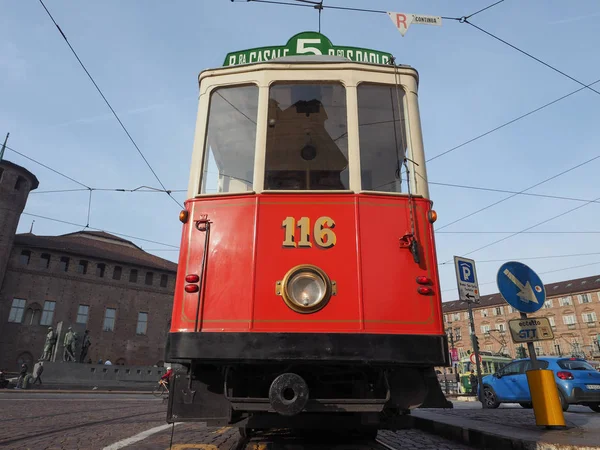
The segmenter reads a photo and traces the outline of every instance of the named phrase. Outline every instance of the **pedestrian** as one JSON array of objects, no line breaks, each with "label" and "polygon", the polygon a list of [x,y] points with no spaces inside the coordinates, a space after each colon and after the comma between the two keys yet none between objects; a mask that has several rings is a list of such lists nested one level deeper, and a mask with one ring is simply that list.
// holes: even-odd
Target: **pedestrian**
[{"label": "pedestrian", "polygon": [[107,365],[112,365],[111,361],[108,359],[107,359],[104,364]]},{"label": "pedestrian", "polygon": [[20,372],[15,389],[21,389],[25,380],[25,376],[26,376],[28,371],[28,367],[27,364],[23,363],[21,367]]},{"label": "pedestrian", "polygon": [[34,378],[32,384],[33,385],[35,385],[39,380],[39,384],[42,385],[42,381],[41,376],[44,370],[43,366],[43,362],[39,362],[34,368],[34,372],[33,374]]},{"label": "pedestrian", "polygon": [[470,375],[471,392],[472,393],[470,394],[477,395],[478,381],[478,379],[474,372]]}]

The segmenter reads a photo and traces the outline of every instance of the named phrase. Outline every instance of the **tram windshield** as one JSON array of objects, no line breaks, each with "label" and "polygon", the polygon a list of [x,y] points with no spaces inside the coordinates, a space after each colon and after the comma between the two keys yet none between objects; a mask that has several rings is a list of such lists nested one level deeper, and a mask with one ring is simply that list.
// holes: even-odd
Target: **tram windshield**
[{"label": "tram windshield", "polygon": [[276,84],[270,87],[268,114],[268,124],[265,169],[265,190],[349,190],[347,123],[346,93],[342,83],[295,83],[293,84]]},{"label": "tram windshield", "polygon": [[259,90],[257,86],[219,87],[211,93],[207,135],[204,155],[201,193],[205,194],[253,191],[253,174],[256,139],[256,128],[258,108],[258,94]]}]

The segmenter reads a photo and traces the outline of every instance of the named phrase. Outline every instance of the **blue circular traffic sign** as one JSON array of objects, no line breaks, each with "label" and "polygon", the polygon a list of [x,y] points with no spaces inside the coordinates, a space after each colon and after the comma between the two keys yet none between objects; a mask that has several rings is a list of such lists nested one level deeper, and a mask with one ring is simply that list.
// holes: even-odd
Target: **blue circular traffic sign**
[{"label": "blue circular traffic sign", "polygon": [[546,297],[545,288],[539,276],[529,267],[519,262],[510,261],[504,264],[500,267],[497,276],[497,284],[502,297],[514,308],[524,313],[534,313],[543,307]]}]

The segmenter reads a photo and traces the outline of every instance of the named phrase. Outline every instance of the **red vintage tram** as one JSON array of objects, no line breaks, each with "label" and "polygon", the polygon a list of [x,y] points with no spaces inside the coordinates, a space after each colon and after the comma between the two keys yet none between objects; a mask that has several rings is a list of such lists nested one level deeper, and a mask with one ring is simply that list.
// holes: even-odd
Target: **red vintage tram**
[{"label": "red vintage tram", "polygon": [[211,425],[237,424],[241,430],[274,427],[397,427],[412,407],[451,407],[442,394],[432,367],[448,365],[449,355],[442,321],[440,292],[432,223],[437,219],[429,198],[417,97],[418,75],[412,67],[394,64],[391,55],[373,50],[334,46],[323,34],[308,32],[293,36],[285,46],[254,49],[227,55],[224,67],[199,74],[199,108],[186,209],[179,215],[184,225],[166,360],[184,365],[175,375],[169,401],[168,421],[204,421]]}]

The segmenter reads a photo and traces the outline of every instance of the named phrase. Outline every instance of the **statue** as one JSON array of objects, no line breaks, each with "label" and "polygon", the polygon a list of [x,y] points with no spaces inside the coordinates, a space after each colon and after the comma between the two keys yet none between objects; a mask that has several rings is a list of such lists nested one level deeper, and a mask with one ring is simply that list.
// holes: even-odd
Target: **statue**
[{"label": "statue", "polygon": [[49,327],[44,346],[43,353],[39,361],[49,361],[52,356],[53,350],[57,340],[57,336],[54,332],[52,327]]},{"label": "statue", "polygon": [[89,336],[89,330],[85,330],[85,331],[82,342],[82,346],[79,361],[80,363],[84,363],[89,347],[91,344],[91,340]]},{"label": "statue", "polygon": [[65,335],[64,342],[63,361],[67,362],[68,361],[75,361],[73,350],[75,348],[76,334],[73,332],[71,327],[69,327],[67,332]]}]

